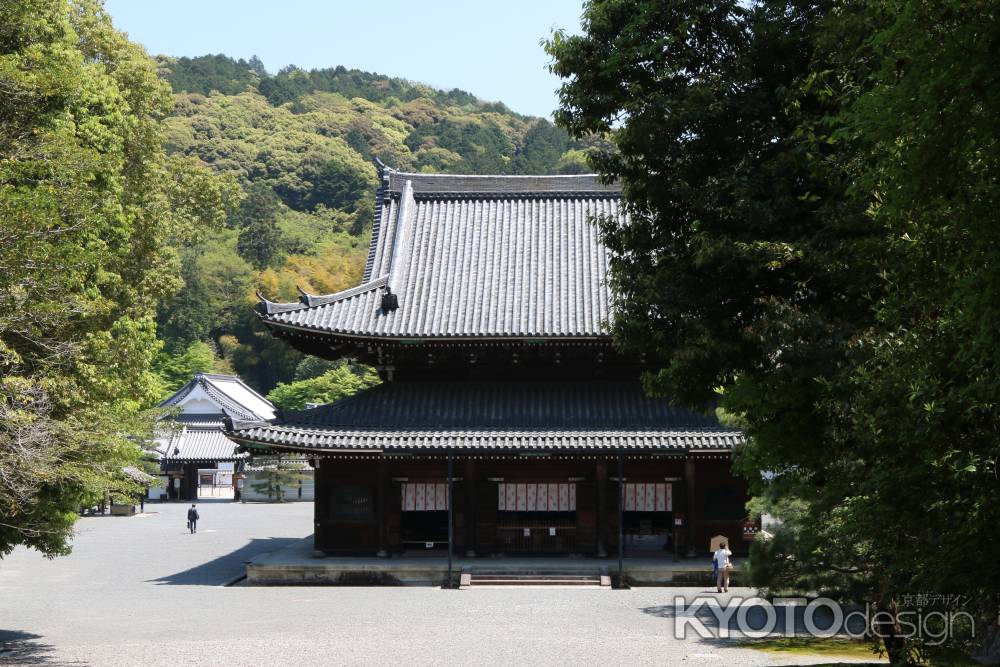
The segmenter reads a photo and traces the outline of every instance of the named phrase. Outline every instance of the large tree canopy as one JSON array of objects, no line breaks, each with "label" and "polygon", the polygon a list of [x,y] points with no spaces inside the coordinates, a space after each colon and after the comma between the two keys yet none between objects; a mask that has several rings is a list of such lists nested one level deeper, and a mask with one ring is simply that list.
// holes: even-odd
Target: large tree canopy
[{"label": "large tree canopy", "polygon": [[66,552],[74,518],[81,507],[101,501],[110,493],[133,491],[120,470],[141,454],[137,441],[151,426],[140,410],[156,398],[158,384],[150,368],[158,347],[154,318],[155,302],[179,287],[178,262],[170,243],[194,237],[226,217],[219,188],[203,187],[219,178],[183,159],[167,160],[161,145],[161,123],[171,107],[170,89],[157,79],[155,65],[140,48],[116,31],[97,0],[27,0],[0,4],[0,557],[22,542],[50,555]]},{"label": "large tree canopy", "polygon": [[[742,421],[751,439],[736,464],[751,479],[756,505],[785,519],[785,527],[771,543],[754,545],[755,580],[779,590],[821,590],[895,611],[905,593],[932,592],[968,596],[970,609],[995,624],[997,559],[980,544],[1000,521],[1000,437],[998,242],[1000,102],[1000,22],[994,5],[974,2],[690,2],[679,0],[595,0],[586,4],[582,36],[555,35],[548,45],[556,73],[566,78],[555,120],[574,134],[609,132],[616,147],[592,158],[600,172],[622,183],[629,219],[600,221],[603,238],[613,252],[610,277],[616,298],[613,328],[617,344],[655,360],[644,380],[648,389],[698,407],[716,401]],[[913,660],[920,643],[904,644],[891,624],[878,630],[892,635],[885,643],[895,661]]]}]

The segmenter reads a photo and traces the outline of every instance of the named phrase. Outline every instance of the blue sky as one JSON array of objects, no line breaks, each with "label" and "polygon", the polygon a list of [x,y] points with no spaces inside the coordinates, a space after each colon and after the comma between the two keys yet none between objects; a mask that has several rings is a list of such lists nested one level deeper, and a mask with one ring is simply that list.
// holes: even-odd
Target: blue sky
[{"label": "blue sky", "polygon": [[559,79],[545,70],[549,59],[539,44],[555,27],[578,33],[582,0],[506,0],[500,3],[479,0],[406,2],[401,1],[287,0],[267,2],[260,0],[105,0],[116,26],[144,45],[151,54],[186,56],[221,53],[237,58],[258,55],[271,73],[290,63],[307,69],[340,65],[410,79],[446,89],[458,87],[488,101],[501,101],[519,113],[548,117],[556,106]]}]

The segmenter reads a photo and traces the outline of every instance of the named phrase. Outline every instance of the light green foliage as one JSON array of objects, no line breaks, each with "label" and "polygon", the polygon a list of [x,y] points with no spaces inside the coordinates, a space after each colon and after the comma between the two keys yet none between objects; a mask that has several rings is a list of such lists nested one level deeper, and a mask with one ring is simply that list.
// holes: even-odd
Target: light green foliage
[{"label": "light green foliage", "polygon": [[224,203],[214,199],[227,186],[209,187],[218,177],[184,160],[167,160],[161,146],[162,122],[171,108],[170,92],[141,48],[113,29],[99,2],[92,0],[30,0],[0,4],[0,321],[0,557],[20,542],[51,556],[67,552],[73,521],[80,507],[100,502],[109,494],[137,490],[121,473],[122,466],[135,463],[153,420],[141,412],[157,398],[158,383],[150,367],[159,349],[153,317],[156,303],[180,285],[178,256],[168,244],[191,238],[223,217]]},{"label": "light green foliage", "polygon": [[345,398],[379,383],[378,375],[370,368],[344,364],[327,371],[317,376],[278,385],[267,396],[274,404],[282,408],[296,410],[305,408],[306,403],[324,404]]},{"label": "light green foliage", "polygon": [[[977,2],[711,3],[606,1],[587,3],[583,36],[556,35],[549,45],[557,73],[567,78],[556,120],[575,133],[612,131],[618,152],[598,151],[591,158],[603,173],[622,180],[630,222],[602,221],[602,236],[613,252],[610,277],[617,297],[614,333],[620,346],[649,354],[654,363],[644,378],[648,388],[698,407],[715,400],[744,424],[751,441],[737,456],[737,468],[751,480],[754,511],[768,511],[785,521],[773,541],[754,544],[753,579],[774,591],[821,592],[895,612],[906,593],[962,595],[983,629],[996,628],[998,560],[986,544],[1000,522],[998,333],[1000,329],[1000,230],[995,221],[1000,198],[1000,86],[1000,24],[994,4]],[[897,665],[922,659],[920,642],[904,642],[896,625],[880,622],[883,645]],[[961,626],[947,640],[958,647],[970,637]]]},{"label": "light green foliage", "polygon": [[158,377],[160,384],[160,399],[166,398],[185,384],[197,373],[228,372],[223,360],[219,359],[216,348],[210,343],[202,341],[196,341],[188,346],[182,353],[171,355],[164,351],[160,352],[154,363],[154,371]]}]

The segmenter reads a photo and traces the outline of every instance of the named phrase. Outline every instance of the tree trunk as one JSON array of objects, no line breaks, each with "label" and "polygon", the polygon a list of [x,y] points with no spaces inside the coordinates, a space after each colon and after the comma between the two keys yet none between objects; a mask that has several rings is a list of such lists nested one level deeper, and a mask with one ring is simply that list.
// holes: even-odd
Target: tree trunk
[{"label": "tree trunk", "polygon": [[907,640],[902,634],[901,628],[898,622],[898,605],[894,598],[890,597],[879,601],[875,606],[876,612],[874,619],[872,630],[881,640],[892,665],[904,666],[914,664],[910,658]]}]

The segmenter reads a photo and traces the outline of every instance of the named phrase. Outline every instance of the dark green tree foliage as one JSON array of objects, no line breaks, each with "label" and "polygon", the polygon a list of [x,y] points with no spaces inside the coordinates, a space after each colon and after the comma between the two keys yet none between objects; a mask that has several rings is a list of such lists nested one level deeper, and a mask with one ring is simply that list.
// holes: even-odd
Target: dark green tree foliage
[{"label": "dark green tree foliage", "polygon": [[[413,151],[429,141],[436,146],[447,149],[462,156],[462,160],[454,169],[460,173],[507,173],[511,171],[510,162],[514,152],[514,144],[495,123],[488,121],[482,123],[463,121],[455,121],[446,119],[432,125],[423,125],[415,128],[405,140],[406,145]],[[427,166],[438,167],[430,162]]]},{"label": "dark green tree foliage", "polygon": [[240,256],[257,269],[262,269],[274,264],[281,254],[281,244],[282,238],[276,220],[264,218],[253,220],[240,230],[237,245],[237,249]]},{"label": "dark green tree foliage", "polygon": [[240,229],[250,226],[253,222],[261,220],[276,220],[281,210],[281,201],[276,195],[271,188],[263,184],[254,184],[246,188],[246,196],[240,204],[234,211],[230,219],[230,226]]},{"label": "dark green tree foliage", "polygon": [[[307,71],[293,65],[281,68],[277,75],[262,80],[259,87],[261,93],[274,105],[295,101],[302,95],[316,91],[338,93],[347,98],[357,97],[375,102],[384,102],[392,98],[403,101],[409,101],[422,97],[429,97],[438,103],[453,106],[487,106],[469,93],[456,89],[441,91],[405,80],[338,66],[334,68],[315,69]],[[489,105],[488,110],[510,113],[505,107]]]},{"label": "dark green tree foliage", "polygon": [[258,77],[263,78],[268,76],[265,66],[261,59],[257,55],[253,55],[248,62],[250,70],[255,73]]},{"label": "dark green tree foliage", "polygon": [[206,95],[213,91],[228,95],[240,94],[248,85],[255,85],[265,74],[263,64],[255,55],[249,62],[242,59],[236,60],[220,54],[191,58],[183,57],[168,61],[167,66],[169,72],[166,77],[174,91],[195,92]]},{"label": "dark green tree foliage", "polygon": [[289,207],[298,210],[313,210],[320,206],[332,209],[340,209],[350,212],[355,210],[360,199],[373,197],[368,172],[345,160],[339,154],[315,151],[308,155],[300,162],[290,178],[278,182],[275,189]]},{"label": "dark green tree foliage", "polygon": [[513,161],[513,170],[519,174],[535,174],[546,173],[558,164],[565,152],[575,147],[576,142],[572,140],[566,130],[551,123],[544,119],[540,119],[537,124],[528,131]]},{"label": "dark green tree foliage", "polygon": [[[650,353],[655,365],[643,378],[648,389],[697,407],[721,397],[722,407],[740,417],[751,439],[736,463],[751,480],[757,510],[770,510],[786,522],[774,541],[755,544],[754,579],[777,590],[824,591],[894,612],[904,593],[931,592],[969,596],[969,610],[995,624],[998,601],[992,587],[1000,566],[982,540],[1000,523],[1000,487],[997,483],[1000,381],[995,373],[1000,326],[996,213],[998,202],[1000,27],[994,6],[975,2],[818,4],[607,0],[587,4],[584,36],[556,35],[549,45],[555,72],[565,77],[557,121],[576,135],[612,131],[616,149],[592,157],[602,173],[622,182],[630,219],[601,221],[602,236],[614,253],[610,274],[616,297],[615,339],[623,348]],[[877,627],[895,663],[915,660],[921,644],[903,642],[892,622]]]},{"label": "dark green tree foliage", "polygon": [[276,263],[282,253],[282,235],[278,225],[278,216],[281,210],[281,201],[270,188],[265,185],[259,184],[249,187],[246,197],[233,217],[235,224],[239,229],[237,244],[237,251],[242,258],[257,269],[262,269]]}]

